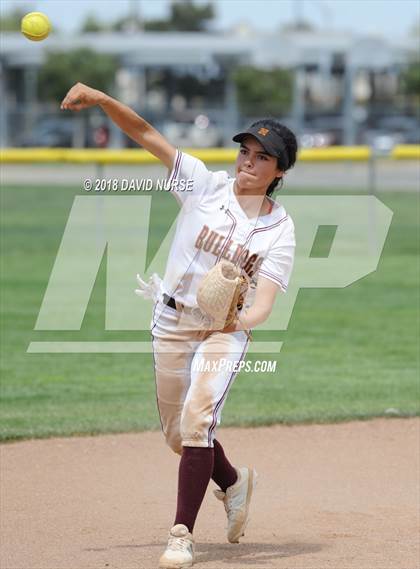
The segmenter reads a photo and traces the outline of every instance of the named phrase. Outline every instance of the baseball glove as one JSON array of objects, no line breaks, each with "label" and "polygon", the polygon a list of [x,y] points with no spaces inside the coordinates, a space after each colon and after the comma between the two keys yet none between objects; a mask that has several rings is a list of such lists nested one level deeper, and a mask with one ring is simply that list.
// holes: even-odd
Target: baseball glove
[{"label": "baseball glove", "polygon": [[197,302],[200,309],[212,319],[212,327],[217,330],[230,326],[236,319],[239,311],[242,307],[246,293],[248,289],[248,280],[234,264],[228,261],[224,260],[216,264],[204,277],[200,283],[197,293]]}]

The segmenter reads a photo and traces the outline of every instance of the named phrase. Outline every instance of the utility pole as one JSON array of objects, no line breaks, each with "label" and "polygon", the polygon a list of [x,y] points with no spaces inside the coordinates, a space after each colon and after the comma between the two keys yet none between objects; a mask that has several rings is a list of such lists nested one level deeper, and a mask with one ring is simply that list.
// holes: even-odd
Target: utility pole
[{"label": "utility pole", "polygon": [[293,4],[295,17],[295,26],[297,30],[300,26],[300,25],[304,20],[304,0],[293,0]]},{"label": "utility pole", "polygon": [[345,145],[355,145],[355,131],[354,108],[354,102],[353,87],[355,72],[354,64],[348,55],[345,62],[345,67],[343,80],[344,82],[344,102],[343,106],[344,124],[344,141]]},{"label": "utility pole", "polygon": [[144,29],[143,20],[141,15],[140,2],[139,0],[129,0],[129,13],[128,15],[130,20],[135,23],[136,26],[138,30],[142,30]]}]

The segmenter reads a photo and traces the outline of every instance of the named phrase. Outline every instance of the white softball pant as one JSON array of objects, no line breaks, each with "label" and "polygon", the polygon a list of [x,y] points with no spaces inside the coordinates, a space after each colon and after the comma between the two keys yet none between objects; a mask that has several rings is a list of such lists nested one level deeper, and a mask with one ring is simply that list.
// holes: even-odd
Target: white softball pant
[{"label": "white softball pant", "polygon": [[181,454],[183,446],[196,447],[212,447],[216,429],[220,423],[221,413],[228,393],[238,372],[238,368],[246,353],[248,345],[248,336],[242,331],[228,334],[198,328],[196,322],[189,316],[159,302],[155,306],[151,329],[153,346],[157,402],[163,432],[167,443],[175,453]]}]

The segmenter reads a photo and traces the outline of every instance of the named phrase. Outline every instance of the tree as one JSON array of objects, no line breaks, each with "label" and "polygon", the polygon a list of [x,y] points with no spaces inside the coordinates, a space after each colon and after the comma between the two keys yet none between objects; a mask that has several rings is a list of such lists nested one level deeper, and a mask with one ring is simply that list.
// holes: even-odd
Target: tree
[{"label": "tree", "polygon": [[171,17],[170,19],[174,29],[181,31],[205,31],[208,25],[208,22],[214,18],[214,9],[211,3],[203,5],[197,5],[191,0],[184,0],[181,2],[173,2],[171,5]]},{"label": "tree", "polygon": [[112,86],[117,67],[117,63],[113,56],[105,54],[101,54],[86,48],[77,49],[77,50],[62,52],[49,52],[44,65],[40,68],[39,83],[39,94],[41,98],[47,101],[60,101],[72,85],[78,81],[92,85],[97,89],[107,91]]},{"label": "tree", "polygon": [[135,13],[130,13],[125,15],[108,25],[98,20],[94,14],[88,15],[81,27],[81,33],[111,31],[136,32],[141,30],[152,31],[194,31],[198,32],[207,30],[210,21],[214,19],[215,15],[213,4],[210,2],[206,4],[197,4],[192,0],[173,0],[170,5],[170,13],[166,19],[159,19],[143,22],[139,15]]},{"label": "tree", "polygon": [[144,30],[155,31],[187,31],[198,32],[206,30],[210,21],[215,17],[214,8],[212,2],[202,5],[195,4],[192,0],[179,0],[171,2],[170,13],[168,20],[150,20],[144,23]]},{"label": "tree", "polygon": [[112,24],[111,29],[114,31],[118,31],[134,33],[143,30],[143,24],[142,20],[138,17],[134,15],[130,15],[123,17]]},{"label": "tree", "polygon": [[3,14],[0,18],[0,32],[15,32],[20,31],[22,17],[30,10],[26,10],[23,8],[17,8],[7,13]]},{"label": "tree", "polygon": [[233,76],[237,90],[239,107],[242,114],[249,116],[262,115],[260,114],[278,116],[289,112],[291,106],[293,94],[293,73],[287,69],[277,68],[270,70],[264,70],[249,66],[238,67]]},{"label": "tree", "polygon": [[99,21],[94,14],[88,14],[83,23],[80,30],[83,33],[92,33],[105,31],[108,29],[106,25]]},{"label": "tree", "polygon": [[402,72],[402,84],[404,93],[415,100],[419,101],[420,97],[420,59],[411,62],[406,69]]},{"label": "tree", "polygon": [[420,114],[420,59],[412,61],[403,71],[401,75],[401,84],[403,93],[407,98],[406,100],[408,104],[414,111],[417,116]]},{"label": "tree", "polygon": [[409,33],[410,33],[411,36],[415,37],[420,38],[420,18],[417,19],[417,20],[412,26]]}]

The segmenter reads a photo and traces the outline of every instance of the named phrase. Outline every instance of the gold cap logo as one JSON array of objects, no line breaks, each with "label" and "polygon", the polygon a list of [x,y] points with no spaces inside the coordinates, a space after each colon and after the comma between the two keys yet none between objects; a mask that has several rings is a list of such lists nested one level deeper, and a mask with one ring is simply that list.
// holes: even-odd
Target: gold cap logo
[{"label": "gold cap logo", "polygon": [[258,132],[258,134],[262,134],[260,135],[265,136],[269,133],[269,129],[262,127],[261,127]]}]

